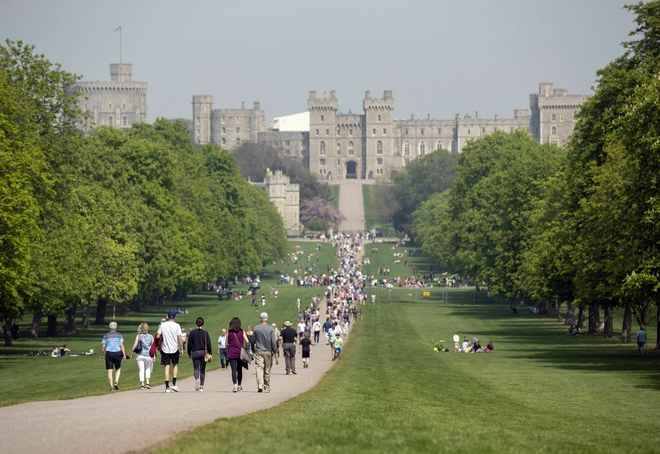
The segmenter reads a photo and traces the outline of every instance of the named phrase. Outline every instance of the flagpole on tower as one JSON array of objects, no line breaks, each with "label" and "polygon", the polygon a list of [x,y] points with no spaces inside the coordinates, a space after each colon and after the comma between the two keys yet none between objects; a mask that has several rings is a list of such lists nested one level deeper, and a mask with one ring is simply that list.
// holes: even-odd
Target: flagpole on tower
[{"label": "flagpole on tower", "polygon": [[120,35],[120,65],[122,62],[122,32],[121,25],[112,33],[119,31]]}]

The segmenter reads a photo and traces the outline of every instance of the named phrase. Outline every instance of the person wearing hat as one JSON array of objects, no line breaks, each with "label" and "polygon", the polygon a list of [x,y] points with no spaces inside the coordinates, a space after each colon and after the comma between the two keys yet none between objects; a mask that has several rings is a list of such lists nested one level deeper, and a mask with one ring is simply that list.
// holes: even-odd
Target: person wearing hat
[{"label": "person wearing hat", "polygon": [[268,324],[268,314],[263,311],[260,315],[261,324],[254,327],[251,345],[254,353],[256,376],[258,392],[270,393],[270,377],[273,359],[277,349],[277,339],[274,328]]},{"label": "person wearing hat", "polygon": [[[159,326],[156,337],[157,340],[162,338],[161,359],[161,363],[164,367],[165,393],[169,393],[170,391],[179,392],[179,389],[176,384],[178,373],[178,365],[180,356],[183,354],[183,344],[181,326],[175,322],[176,310],[170,310],[167,316],[167,320]],[[169,385],[170,365],[172,365],[172,386]]]},{"label": "person wearing hat", "polygon": [[291,373],[296,374],[295,365],[296,342],[297,334],[295,330],[291,326],[291,321],[286,321],[280,335],[283,345],[282,344],[285,360],[286,372],[287,376]]}]

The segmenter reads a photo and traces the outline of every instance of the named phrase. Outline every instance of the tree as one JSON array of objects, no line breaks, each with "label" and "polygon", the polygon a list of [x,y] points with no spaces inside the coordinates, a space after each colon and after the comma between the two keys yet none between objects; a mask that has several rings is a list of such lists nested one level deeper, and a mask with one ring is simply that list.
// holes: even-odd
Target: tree
[{"label": "tree", "polygon": [[300,218],[303,224],[315,218],[324,220],[336,229],[340,223],[345,220],[344,216],[328,202],[320,198],[315,198],[313,199],[303,201]]},{"label": "tree", "polygon": [[456,176],[456,167],[459,161],[459,155],[445,150],[436,150],[431,153],[418,158],[408,163],[404,169],[396,174],[394,178],[394,193],[398,202],[399,208],[393,217],[395,229],[411,233],[412,215],[422,202],[428,200],[431,195],[443,192],[450,187]]}]

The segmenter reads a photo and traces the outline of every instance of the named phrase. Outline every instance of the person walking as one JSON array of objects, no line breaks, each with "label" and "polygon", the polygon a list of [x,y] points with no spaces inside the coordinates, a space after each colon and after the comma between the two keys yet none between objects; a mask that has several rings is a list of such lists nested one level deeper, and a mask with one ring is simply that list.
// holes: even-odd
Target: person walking
[{"label": "person walking", "polygon": [[227,338],[227,353],[231,369],[233,388],[234,393],[242,391],[242,381],[243,367],[247,368],[247,365],[240,359],[241,348],[247,348],[249,343],[246,333],[241,329],[241,320],[237,317],[235,317],[230,321]]},{"label": "person walking", "polygon": [[139,325],[136,337],[132,348],[131,359],[139,342],[141,342],[141,350],[137,352],[136,360],[139,371],[139,379],[141,383],[141,390],[147,389],[151,389],[150,383],[150,379],[153,368],[153,358],[149,355],[151,346],[153,343],[153,336],[148,333],[148,324],[143,322]]},{"label": "person walking", "polygon": [[[157,332],[156,339],[162,339],[161,359],[161,363],[164,367],[165,393],[169,393],[170,391],[179,392],[179,388],[176,385],[178,374],[178,367],[179,359],[183,354],[183,348],[182,333],[180,325],[175,322],[176,311],[171,309],[168,313],[167,320],[160,325]],[[172,386],[169,385],[170,371],[170,366],[172,366]]]},{"label": "person walking", "polygon": [[313,324],[314,340],[314,345],[318,344],[320,339],[321,325],[320,321],[318,319],[316,320],[315,320]]},{"label": "person walking", "polygon": [[[117,323],[113,321],[109,325],[110,331],[105,334],[102,341],[100,361],[104,361],[104,353],[106,353],[105,358],[106,367],[108,379],[110,386],[110,390],[119,390],[118,384],[121,373],[121,363],[126,360],[126,356],[123,337],[120,333],[116,331]],[[113,383],[113,367],[115,370],[115,377]]]},{"label": "person walking", "polygon": [[222,370],[223,372],[229,367],[229,363],[227,355],[227,330],[222,328],[221,334],[218,339],[218,356],[219,354]]},{"label": "person walking", "polygon": [[270,379],[273,357],[277,349],[277,344],[278,340],[274,329],[268,323],[268,315],[265,311],[260,314],[261,324],[255,327],[252,339],[252,351],[255,352],[255,365],[257,385],[259,394],[260,392],[270,393]]},{"label": "person walking", "polygon": [[305,333],[304,338],[300,341],[300,345],[303,365],[304,369],[309,367],[309,362],[312,351],[312,343],[310,339],[309,333]]},{"label": "person walking", "polygon": [[274,323],[270,326],[272,326],[275,332],[276,337],[277,341],[277,348],[276,352],[274,356],[275,360],[275,364],[278,365],[279,363],[279,358],[280,354],[279,350],[281,346],[282,342],[280,335],[280,331],[275,323]]},{"label": "person walking", "polygon": [[206,354],[212,355],[211,340],[207,331],[202,328],[204,324],[204,320],[201,316],[196,319],[196,329],[192,331],[188,338],[188,345],[187,349],[188,357],[192,359],[194,368],[195,386],[195,391],[199,391],[203,392],[203,389],[205,380]]},{"label": "person walking", "polygon": [[646,333],[644,329],[644,326],[640,326],[640,329],[637,334],[637,342],[638,348],[637,352],[638,356],[639,354],[644,355],[644,349],[646,345]]},{"label": "person walking", "polygon": [[291,326],[291,321],[286,321],[280,335],[282,339],[282,345],[284,354],[286,370],[286,376],[291,373],[296,374],[295,365],[295,361],[296,345],[295,345],[297,334],[295,330]]}]

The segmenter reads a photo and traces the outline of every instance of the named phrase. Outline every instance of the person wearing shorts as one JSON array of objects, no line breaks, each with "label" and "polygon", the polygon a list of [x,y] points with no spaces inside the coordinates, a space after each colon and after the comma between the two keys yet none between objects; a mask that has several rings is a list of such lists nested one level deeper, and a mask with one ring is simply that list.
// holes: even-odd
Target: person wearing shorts
[{"label": "person wearing shorts", "polygon": [[638,347],[637,354],[640,355],[638,354],[644,355],[644,348],[646,344],[646,333],[643,326],[642,326],[638,332],[637,335],[637,343]]},{"label": "person wearing shorts", "polygon": [[[178,367],[179,359],[183,352],[182,330],[179,324],[175,322],[176,310],[170,310],[166,321],[162,323],[158,329],[156,337],[158,339],[162,338],[161,363],[164,367],[165,392],[168,393],[172,390],[179,393],[179,389],[176,384],[178,373]],[[172,366],[172,386],[169,385],[169,378],[170,366]]]},{"label": "person wearing shorts", "polygon": [[340,333],[337,333],[335,337],[334,343],[335,353],[335,359],[339,360],[341,355],[343,340]]},{"label": "person wearing shorts", "polygon": [[309,367],[309,363],[310,357],[312,350],[312,343],[310,339],[310,334],[306,331],[302,340],[301,338],[300,345],[303,365],[304,369]]},{"label": "person wearing shorts", "polygon": [[[105,360],[108,379],[110,386],[110,390],[119,390],[118,383],[121,373],[121,363],[126,360],[126,357],[124,343],[122,335],[116,331],[117,323],[113,321],[109,325],[110,331],[104,335],[102,342],[100,361],[104,361],[104,351],[105,353]],[[113,383],[113,369],[115,369],[115,377]]]}]

